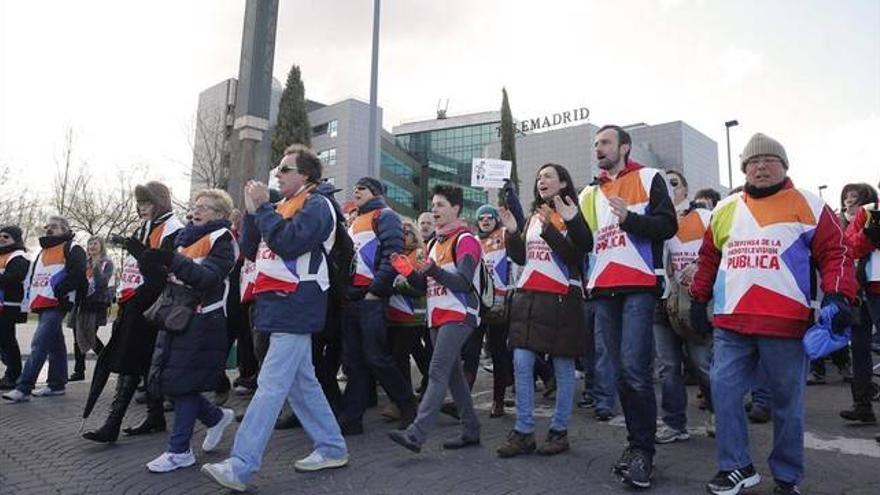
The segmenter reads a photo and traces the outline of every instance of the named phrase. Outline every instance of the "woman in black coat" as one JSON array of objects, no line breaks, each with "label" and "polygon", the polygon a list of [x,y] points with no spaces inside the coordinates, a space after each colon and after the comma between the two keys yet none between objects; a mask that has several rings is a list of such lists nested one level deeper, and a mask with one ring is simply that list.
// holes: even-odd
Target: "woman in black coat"
[{"label": "woman in black coat", "polygon": [[[146,376],[155,343],[157,328],[143,318],[143,312],[152,305],[164,287],[166,272],[150,266],[142,267],[139,263],[140,256],[146,248],[165,250],[171,252],[174,248],[174,238],[183,225],[173,214],[170,192],[165,185],[155,181],[136,186],[135,193],[138,213],[143,222],[132,237],[113,236],[110,241],[125,248],[128,252],[117,279],[117,315],[112,327],[111,338],[101,353],[96,367],[118,374],[116,390],[107,419],[101,427],[83,434],[84,438],[101,443],[115,442],[118,436],[122,420],[141,378]],[[123,430],[133,436],[166,430],[161,397],[148,397],[147,417],[137,426]]]},{"label": "woman in black coat", "polygon": [[573,408],[574,382],[574,359],[583,353],[586,336],[583,321],[583,307],[582,276],[587,254],[593,246],[576,243],[571,239],[591,238],[589,229],[579,209],[570,174],[562,165],[547,164],[539,169],[535,183],[532,213],[521,232],[512,212],[504,208],[501,212],[502,222],[507,231],[506,241],[507,253],[513,262],[523,266],[510,307],[509,345],[513,350],[517,420],[506,444],[496,451],[501,458],[535,451],[533,404],[535,360],[546,353],[552,357],[557,386],[555,411],[545,443],[540,448],[541,454],[552,455],[568,450],[567,427]]},{"label": "woman in black coat", "polygon": [[232,210],[232,200],[226,192],[218,189],[208,189],[197,194],[191,211],[192,221],[176,238],[177,252],[149,249],[141,255],[141,264],[168,270],[168,281],[161,298],[172,298],[175,306],[185,306],[193,310],[191,318],[182,325],[165,319],[158,334],[150,368],[147,386],[150,394],[167,396],[175,403],[175,419],[167,450],[146,465],[151,472],[166,472],[195,464],[195,458],[189,445],[196,419],[209,427],[203,446],[205,452],[216,449],[225,427],[234,420],[234,411],[218,408],[202,396],[200,392],[213,391],[224,371],[227,349],[225,301],[229,290],[229,274],[235,264],[237,253],[228,218]]}]

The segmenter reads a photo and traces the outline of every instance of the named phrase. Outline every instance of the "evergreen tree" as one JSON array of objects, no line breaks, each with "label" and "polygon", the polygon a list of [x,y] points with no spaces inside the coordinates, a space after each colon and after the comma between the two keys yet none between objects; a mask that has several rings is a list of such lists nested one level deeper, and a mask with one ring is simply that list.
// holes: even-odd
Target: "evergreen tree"
[{"label": "evergreen tree", "polygon": [[508,160],[512,162],[511,175],[511,183],[515,192],[519,193],[519,180],[517,172],[516,154],[515,147],[515,128],[512,115],[509,104],[506,88],[502,88],[502,92],[503,96],[501,110],[501,150],[500,159],[504,160]]},{"label": "evergreen tree", "polygon": [[271,166],[275,166],[280,160],[286,147],[292,144],[298,143],[310,146],[311,129],[306,108],[304,93],[304,85],[302,81],[300,69],[297,65],[293,65],[288,75],[286,84],[280,100],[278,117],[272,138],[272,151]]}]

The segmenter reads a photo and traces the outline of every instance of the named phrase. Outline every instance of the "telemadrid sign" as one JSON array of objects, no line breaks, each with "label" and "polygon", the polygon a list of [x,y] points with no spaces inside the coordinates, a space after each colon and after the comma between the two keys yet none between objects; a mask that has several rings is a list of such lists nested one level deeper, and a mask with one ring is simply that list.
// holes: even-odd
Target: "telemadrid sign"
[{"label": "telemadrid sign", "polygon": [[524,134],[533,131],[545,129],[588,119],[590,114],[589,108],[584,107],[551,114],[540,117],[522,120],[515,123],[516,132]]}]

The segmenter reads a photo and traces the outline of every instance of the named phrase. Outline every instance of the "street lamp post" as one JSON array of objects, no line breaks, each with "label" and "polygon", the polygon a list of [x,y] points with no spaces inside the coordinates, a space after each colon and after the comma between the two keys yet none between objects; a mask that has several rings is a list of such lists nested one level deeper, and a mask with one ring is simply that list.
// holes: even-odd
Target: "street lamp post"
[{"label": "street lamp post", "polygon": [[377,93],[379,37],[380,7],[381,0],[374,0],[374,9],[372,41],[371,74],[369,113],[370,120],[368,130],[368,161],[367,174],[377,178],[380,176],[376,161],[377,156],[378,130],[378,112]]},{"label": "street lamp post", "polygon": [[725,121],[727,143],[728,165],[728,179],[729,188],[733,190],[732,177],[731,150],[730,145],[730,128],[739,125],[738,120]]},{"label": "street lamp post", "polygon": [[823,190],[828,188],[827,187],[829,186],[825,185],[820,185],[818,188],[820,199],[824,199],[823,196]]}]

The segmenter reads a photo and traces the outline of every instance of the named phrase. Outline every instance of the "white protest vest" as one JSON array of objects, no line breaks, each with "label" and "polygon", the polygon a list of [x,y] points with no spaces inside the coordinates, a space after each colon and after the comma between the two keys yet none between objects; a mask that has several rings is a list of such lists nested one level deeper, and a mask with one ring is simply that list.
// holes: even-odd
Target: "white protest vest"
[{"label": "white protest vest", "polygon": [[682,271],[697,260],[702,243],[703,237],[711,216],[711,211],[699,208],[690,212],[679,220],[677,234],[665,242],[670,262],[669,268],[675,281],[680,282]]},{"label": "white protest vest", "polygon": [[[203,236],[192,244],[185,247],[178,247],[177,252],[182,255],[193,260],[194,263],[200,264],[206,259],[217,240],[225,234],[229,233],[231,237],[236,260],[238,256],[238,251],[237,244],[229,229],[225,228],[220,228],[209,233]],[[205,306],[199,306],[196,312],[203,313],[208,313],[215,310],[223,308],[225,313],[225,304],[229,289],[228,275],[224,280],[224,293],[221,299]],[[176,278],[173,273],[168,275],[169,283],[175,283],[183,285],[183,282]]]},{"label": "white protest vest", "polygon": [[[455,292],[450,290],[436,281],[428,275],[427,280],[427,300],[428,324],[429,328],[439,327],[447,323],[462,322],[466,320],[468,314],[473,315],[479,325],[479,314],[478,309],[469,307],[467,303],[469,291]],[[441,242],[433,242],[430,251],[429,256],[434,262],[438,268],[453,273],[457,271],[454,253],[456,244],[463,238],[468,236],[473,237],[470,233],[465,232],[449,238]],[[479,287],[479,265],[474,271],[473,287]]]},{"label": "white protest vest", "polygon": [[248,259],[244,259],[241,269],[239,289],[240,299],[242,303],[247,303],[253,301],[253,293],[257,272],[255,263]]},{"label": "white protest vest", "polygon": [[[542,224],[536,213],[530,218],[525,237],[526,249],[526,260],[517,285],[519,289],[537,292],[560,294],[568,294],[571,286],[580,287],[581,283],[569,269],[565,262],[555,253],[541,236]],[[554,226],[564,237],[567,233],[567,229],[560,215],[554,211],[551,220]]]},{"label": "white protest vest", "polygon": [[[330,282],[327,261],[322,257],[317,273],[309,273],[312,260],[311,252],[304,253],[293,260],[284,260],[270,249],[264,240],[261,240],[255,257],[256,271],[253,293],[254,295],[266,292],[272,292],[291,293],[295,292],[300,282],[309,281],[316,281],[323,292],[329,288]],[[302,192],[277,205],[276,210],[282,217],[288,220],[292,218],[301,210],[310,194],[306,192]],[[322,199],[327,203],[332,216],[333,229],[323,244],[325,252],[329,253],[335,241],[336,229],[336,215],[334,207],[327,198],[321,195]]]},{"label": "white protest vest", "polygon": [[[60,301],[55,297],[54,290],[66,275],[65,263],[66,259],[66,249],[67,241],[56,246],[44,249],[39,253],[35,261],[31,266],[31,270],[27,279],[26,294],[27,303],[29,310],[49,309],[59,306]],[[63,296],[72,303],[76,299],[73,291]]]},{"label": "white protest vest", "polygon": [[[117,301],[121,304],[125,303],[133,297],[137,288],[143,284],[143,278],[140,272],[137,260],[130,254],[124,258],[121,271],[118,280],[119,284],[117,288]],[[151,229],[152,221],[146,222],[144,228],[145,236],[141,241],[149,248],[158,249],[167,237],[174,234],[179,230],[183,228],[183,224],[175,216],[169,216],[162,224],[159,228]]]}]

